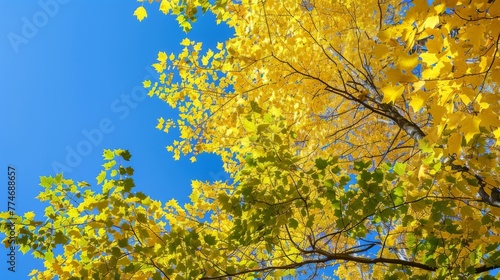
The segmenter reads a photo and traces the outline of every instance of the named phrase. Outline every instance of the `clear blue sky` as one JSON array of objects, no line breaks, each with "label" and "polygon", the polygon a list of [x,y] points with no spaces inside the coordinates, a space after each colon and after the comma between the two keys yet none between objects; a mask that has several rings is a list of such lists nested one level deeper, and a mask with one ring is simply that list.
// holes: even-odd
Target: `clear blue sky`
[{"label": "clear blue sky", "polygon": [[[0,83],[1,87],[0,118],[1,145],[0,150],[0,210],[7,211],[7,166],[14,166],[17,171],[16,210],[18,214],[34,210],[40,218],[45,206],[34,198],[40,191],[39,176],[55,175],[54,164],[66,165],[65,177],[96,184],[95,178],[101,169],[103,149],[121,148],[130,150],[133,156],[131,163],[135,170],[136,190],[141,190],[155,199],[166,201],[173,197],[184,203],[190,192],[190,179],[210,180],[225,179],[219,159],[202,155],[194,165],[186,158],[176,162],[164,148],[176,134],[168,135],[154,128],[159,117],[173,117],[175,112],[157,98],[148,98],[140,88],[143,80],[156,78],[150,65],[155,62],[158,51],[175,52],[180,50],[179,42],[187,36],[213,45],[229,36],[229,31],[221,26],[217,26],[209,19],[203,19],[194,26],[194,30],[186,36],[176,24],[175,18],[161,14],[156,8],[150,7],[148,17],[140,24],[132,14],[139,3],[135,1],[105,1],[42,0],[38,1],[0,1]],[[0,279],[25,279],[34,265],[40,267],[41,261],[36,262],[29,256],[17,254],[16,273],[8,272],[6,249],[0,247]],[[69,155],[72,151],[80,155],[80,161]],[[93,144],[86,135],[93,135]],[[97,129],[103,136],[98,138]]]}]

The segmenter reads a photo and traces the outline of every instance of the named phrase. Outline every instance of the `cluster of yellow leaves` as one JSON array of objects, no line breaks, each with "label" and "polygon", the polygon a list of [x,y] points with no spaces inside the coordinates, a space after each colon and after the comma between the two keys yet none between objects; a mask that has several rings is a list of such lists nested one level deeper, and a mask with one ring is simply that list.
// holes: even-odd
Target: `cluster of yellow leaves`
[{"label": "cluster of yellow leaves", "polygon": [[[435,144],[448,144],[452,152],[459,155],[463,148],[462,137],[466,146],[470,146],[471,140],[480,135],[488,138],[497,139],[493,134],[499,128],[498,107],[495,96],[498,89],[498,75],[500,68],[498,61],[498,41],[500,34],[500,28],[498,14],[500,10],[496,1],[475,1],[469,5],[455,1],[444,1],[429,7],[426,1],[416,1],[401,24],[384,30],[385,36],[381,37],[381,42],[389,44],[391,40],[397,39],[400,43],[395,46],[396,54],[399,58],[396,65],[398,69],[413,56],[419,58],[418,66],[411,62],[411,67],[402,70],[412,71],[410,81],[419,81],[419,86],[407,92],[404,96],[411,100],[410,104],[415,112],[429,112],[433,120],[433,127],[428,132],[428,140]],[[396,76],[387,76],[387,83],[403,85],[407,82]],[[398,36],[402,30],[412,30],[410,36]],[[402,94],[391,94],[387,99],[394,100]],[[412,55],[398,55],[409,50],[414,50]],[[465,153],[470,154],[470,150],[466,148]]]},{"label": "cluster of yellow leaves", "polygon": [[[217,153],[222,157],[227,171],[233,174],[246,166],[245,155],[265,153],[246,139],[264,123],[253,124],[253,116],[261,110],[271,116],[280,118],[295,135],[294,153],[304,159],[299,167],[307,171],[314,166],[314,159],[338,156],[343,170],[353,172],[352,160],[368,160],[379,166],[383,161],[408,163],[407,172],[399,175],[412,183],[404,185],[405,195],[412,207],[401,213],[402,217],[414,217],[414,221],[403,224],[396,219],[392,228],[384,233],[388,246],[402,246],[408,238],[426,239],[429,233],[423,232],[411,237],[408,228],[420,228],[423,219],[431,232],[437,234],[432,227],[455,215],[461,222],[460,229],[473,228],[475,238],[483,235],[488,221],[477,227],[469,224],[480,219],[482,214],[468,205],[477,198],[477,185],[473,185],[474,175],[460,173],[442,161],[452,156],[454,166],[468,166],[470,171],[497,187],[497,160],[495,143],[500,135],[498,113],[498,52],[500,33],[499,2],[483,0],[467,4],[456,1],[438,1],[429,5],[426,0],[409,2],[377,1],[301,1],[248,1],[228,2],[229,16],[226,23],[235,29],[235,35],[216,50],[202,51],[202,45],[187,39],[182,42],[184,50],[164,66],[171,68],[161,74],[173,75],[173,79],[152,88],[152,92],[172,106],[181,108],[178,123],[182,138],[169,147],[177,158],[182,154],[205,152]],[[444,261],[426,257],[423,251],[416,256],[433,267],[450,265]],[[449,197],[451,202],[440,205],[449,212],[433,211],[436,197]],[[460,264],[463,269],[481,263],[481,256],[471,262]],[[407,126],[420,129],[420,137],[412,136]],[[466,248],[479,248],[482,241],[468,242]],[[445,245],[438,255],[455,255]],[[463,260],[465,256],[461,253],[454,257]],[[389,252],[382,248],[380,254],[384,256]],[[439,238],[451,238],[446,232]],[[424,206],[418,199],[429,201]],[[329,215],[326,210],[316,215]],[[387,270],[378,267],[380,274]]]},{"label": "cluster of yellow leaves", "polygon": [[[192,23],[196,21],[197,15],[201,9],[204,14],[209,8],[216,16],[217,14],[218,22],[229,19],[229,14],[226,8],[227,0],[218,0],[214,1],[204,0],[185,0],[181,1],[175,0],[136,0],[141,3],[148,2],[150,3],[159,2],[159,9],[162,13],[175,15],[179,26],[186,32],[192,29]],[[147,16],[147,12],[143,5],[140,5],[134,12],[134,14],[140,22]]]}]

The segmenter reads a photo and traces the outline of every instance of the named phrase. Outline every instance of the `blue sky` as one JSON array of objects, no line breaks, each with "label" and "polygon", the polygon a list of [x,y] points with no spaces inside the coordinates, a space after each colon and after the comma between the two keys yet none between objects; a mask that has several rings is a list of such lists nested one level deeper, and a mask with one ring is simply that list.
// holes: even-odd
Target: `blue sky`
[{"label": "blue sky", "polygon": [[[205,42],[203,46],[212,46],[230,36],[229,30],[221,26],[216,26],[210,18],[200,20],[189,34],[183,33],[172,16],[165,16],[151,6],[148,17],[140,24],[132,14],[139,3],[135,1],[101,1],[41,0],[37,1],[0,1],[0,83],[1,87],[0,118],[1,143],[0,151],[0,177],[0,210],[7,210],[7,166],[14,166],[17,172],[16,210],[18,214],[34,210],[40,218],[45,206],[34,198],[40,191],[39,176],[55,175],[56,166],[65,168],[64,176],[76,180],[84,180],[95,185],[95,178],[101,169],[103,149],[126,148],[133,154],[131,163],[135,171],[136,188],[156,199],[166,201],[173,197],[184,203],[190,192],[190,179],[211,180],[226,179],[219,160],[212,156],[200,156],[195,164],[184,158],[176,162],[165,147],[176,134],[168,135],[154,128],[159,117],[173,117],[175,112],[157,98],[149,98],[141,87],[144,78],[154,80],[156,76],[150,65],[155,62],[158,51],[175,52],[180,50],[179,42],[186,37]],[[0,251],[0,279],[24,279],[34,266],[42,264],[18,252],[15,275],[7,270],[7,250],[2,247]]]}]

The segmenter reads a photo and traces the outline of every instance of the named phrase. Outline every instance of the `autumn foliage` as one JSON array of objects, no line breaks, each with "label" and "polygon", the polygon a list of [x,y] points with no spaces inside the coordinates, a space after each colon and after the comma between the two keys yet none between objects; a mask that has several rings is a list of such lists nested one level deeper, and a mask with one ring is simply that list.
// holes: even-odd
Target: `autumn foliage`
[{"label": "autumn foliage", "polygon": [[[490,274],[500,266],[500,194],[499,173],[500,109],[499,80],[500,2],[494,0],[438,1],[331,0],[222,0],[154,1],[142,1],[134,14],[140,20],[147,20],[147,13],[159,8],[163,13],[175,15],[180,27],[189,32],[197,17],[208,11],[215,14],[218,21],[234,29],[234,35],[214,49],[205,49],[202,42],[183,39],[180,54],[161,49],[153,66],[159,73],[159,82],[143,81],[151,96],[156,96],[180,112],[177,119],[159,119],[157,128],[166,132],[177,128],[181,137],[166,146],[175,158],[188,155],[194,161],[199,153],[216,153],[222,160],[231,180],[224,182],[204,182],[193,180],[189,204],[179,205],[176,200],[160,202],[134,190],[133,169],[125,164],[131,156],[126,150],[106,150],[104,169],[97,178],[98,189],[84,182],[74,182],[59,175],[40,179],[44,189],[37,199],[48,203],[43,220],[36,220],[32,211],[16,219],[21,249],[45,260],[45,270],[31,272],[37,279],[68,278],[123,279],[218,279],[233,276],[237,279],[333,274],[345,279],[478,279],[494,279]],[[62,253],[54,254],[55,247],[63,247]]]}]

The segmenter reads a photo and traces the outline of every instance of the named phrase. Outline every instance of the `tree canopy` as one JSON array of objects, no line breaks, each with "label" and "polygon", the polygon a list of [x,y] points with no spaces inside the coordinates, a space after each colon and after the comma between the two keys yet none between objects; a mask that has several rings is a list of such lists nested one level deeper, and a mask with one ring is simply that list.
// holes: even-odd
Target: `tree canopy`
[{"label": "tree canopy", "polygon": [[[500,207],[499,171],[500,109],[499,80],[500,3],[494,0],[444,1],[340,0],[219,0],[141,1],[134,14],[141,21],[157,8],[165,14],[176,16],[180,27],[189,32],[195,19],[207,12],[215,14],[217,21],[235,30],[233,36],[213,49],[204,49],[203,43],[184,38],[180,54],[161,49],[153,66],[158,72],[159,82],[143,81],[151,96],[158,97],[180,113],[176,119],[159,119],[157,128],[166,132],[177,128],[181,137],[166,146],[176,159],[186,155],[194,161],[201,152],[219,155],[232,180],[212,182],[192,181],[190,203],[181,206],[175,199],[163,203],[134,190],[133,169],[126,164],[131,155],[127,150],[104,150],[104,169],[97,177],[98,188],[59,176],[41,177],[39,200],[49,203],[41,220],[29,211],[15,220],[20,249],[44,260],[45,270],[31,272],[37,279],[108,278],[139,279],[246,279],[270,277],[315,277],[329,267],[337,277],[349,279],[479,279],[493,279],[492,271],[500,267]],[[6,222],[7,212],[0,216]]]}]

